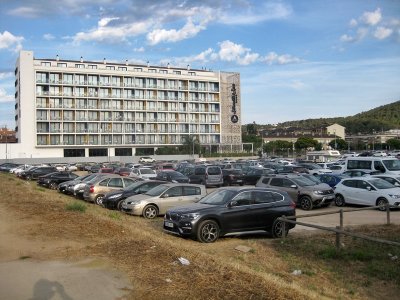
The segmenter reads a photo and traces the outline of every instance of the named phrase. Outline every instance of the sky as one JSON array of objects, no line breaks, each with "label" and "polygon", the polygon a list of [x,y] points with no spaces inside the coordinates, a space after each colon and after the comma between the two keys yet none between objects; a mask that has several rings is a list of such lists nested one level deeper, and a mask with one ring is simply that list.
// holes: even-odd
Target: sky
[{"label": "sky", "polygon": [[102,61],[104,57],[108,61],[144,64],[148,61],[151,65],[185,67],[189,64],[194,69],[206,68],[215,71],[239,72],[241,79],[242,123],[272,124],[300,119],[347,116],[400,100],[400,0],[253,0],[178,0],[59,0],[55,1],[29,0],[0,0],[0,125],[14,128],[14,67],[20,50],[33,50],[35,58],[55,58],[57,54],[62,59],[75,60]]}]

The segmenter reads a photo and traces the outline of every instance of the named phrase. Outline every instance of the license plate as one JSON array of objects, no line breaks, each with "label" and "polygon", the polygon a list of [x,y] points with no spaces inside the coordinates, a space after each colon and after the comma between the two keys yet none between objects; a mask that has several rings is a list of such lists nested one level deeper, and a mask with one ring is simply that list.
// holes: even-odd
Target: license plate
[{"label": "license plate", "polygon": [[174,226],[175,225],[171,222],[165,221],[164,224],[166,227],[173,228]]}]

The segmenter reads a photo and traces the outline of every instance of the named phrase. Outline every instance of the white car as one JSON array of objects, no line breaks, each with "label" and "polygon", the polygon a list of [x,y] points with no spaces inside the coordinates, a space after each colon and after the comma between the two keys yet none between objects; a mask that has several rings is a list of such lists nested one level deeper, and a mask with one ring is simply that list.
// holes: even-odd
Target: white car
[{"label": "white car", "polygon": [[133,168],[129,176],[132,177],[137,177],[146,180],[154,179],[157,175],[155,171],[150,168],[144,168],[141,167],[137,168]]},{"label": "white car", "polygon": [[380,206],[379,210],[386,211],[386,204],[388,203],[393,206],[400,207],[400,188],[395,186],[388,182],[382,179],[370,176],[366,177],[360,177],[346,178],[337,184],[335,190],[335,204],[338,206],[344,206],[346,203],[370,206]]},{"label": "white car", "polygon": [[400,187],[400,175],[394,175],[384,174],[381,174],[377,175],[372,175],[372,177],[380,178],[387,181],[397,187]]},{"label": "white car", "polygon": [[151,163],[155,162],[155,159],[151,157],[140,157],[139,159],[139,163]]}]

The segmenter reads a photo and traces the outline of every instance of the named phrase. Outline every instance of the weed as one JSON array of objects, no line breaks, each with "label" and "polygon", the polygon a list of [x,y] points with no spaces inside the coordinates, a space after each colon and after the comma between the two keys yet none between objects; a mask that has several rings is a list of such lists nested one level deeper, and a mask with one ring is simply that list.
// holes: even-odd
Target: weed
[{"label": "weed", "polygon": [[37,190],[43,192],[47,191],[46,190],[46,189],[41,187],[37,187]]},{"label": "weed", "polygon": [[21,260],[23,260],[31,258],[30,256],[22,256],[18,258]]},{"label": "weed", "polygon": [[84,213],[86,211],[87,207],[86,205],[80,202],[76,201],[67,204],[65,208],[67,210],[72,211],[76,211]]}]

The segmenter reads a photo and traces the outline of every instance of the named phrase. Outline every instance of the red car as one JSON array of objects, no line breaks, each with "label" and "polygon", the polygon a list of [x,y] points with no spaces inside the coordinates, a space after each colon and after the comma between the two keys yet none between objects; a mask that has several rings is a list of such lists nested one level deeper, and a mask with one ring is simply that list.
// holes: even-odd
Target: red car
[{"label": "red car", "polygon": [[130,168],[122,167],[120,168],[115,169],[114,174],[119,174],[121,176],[129,176],[131,171],[131,169]]}]

